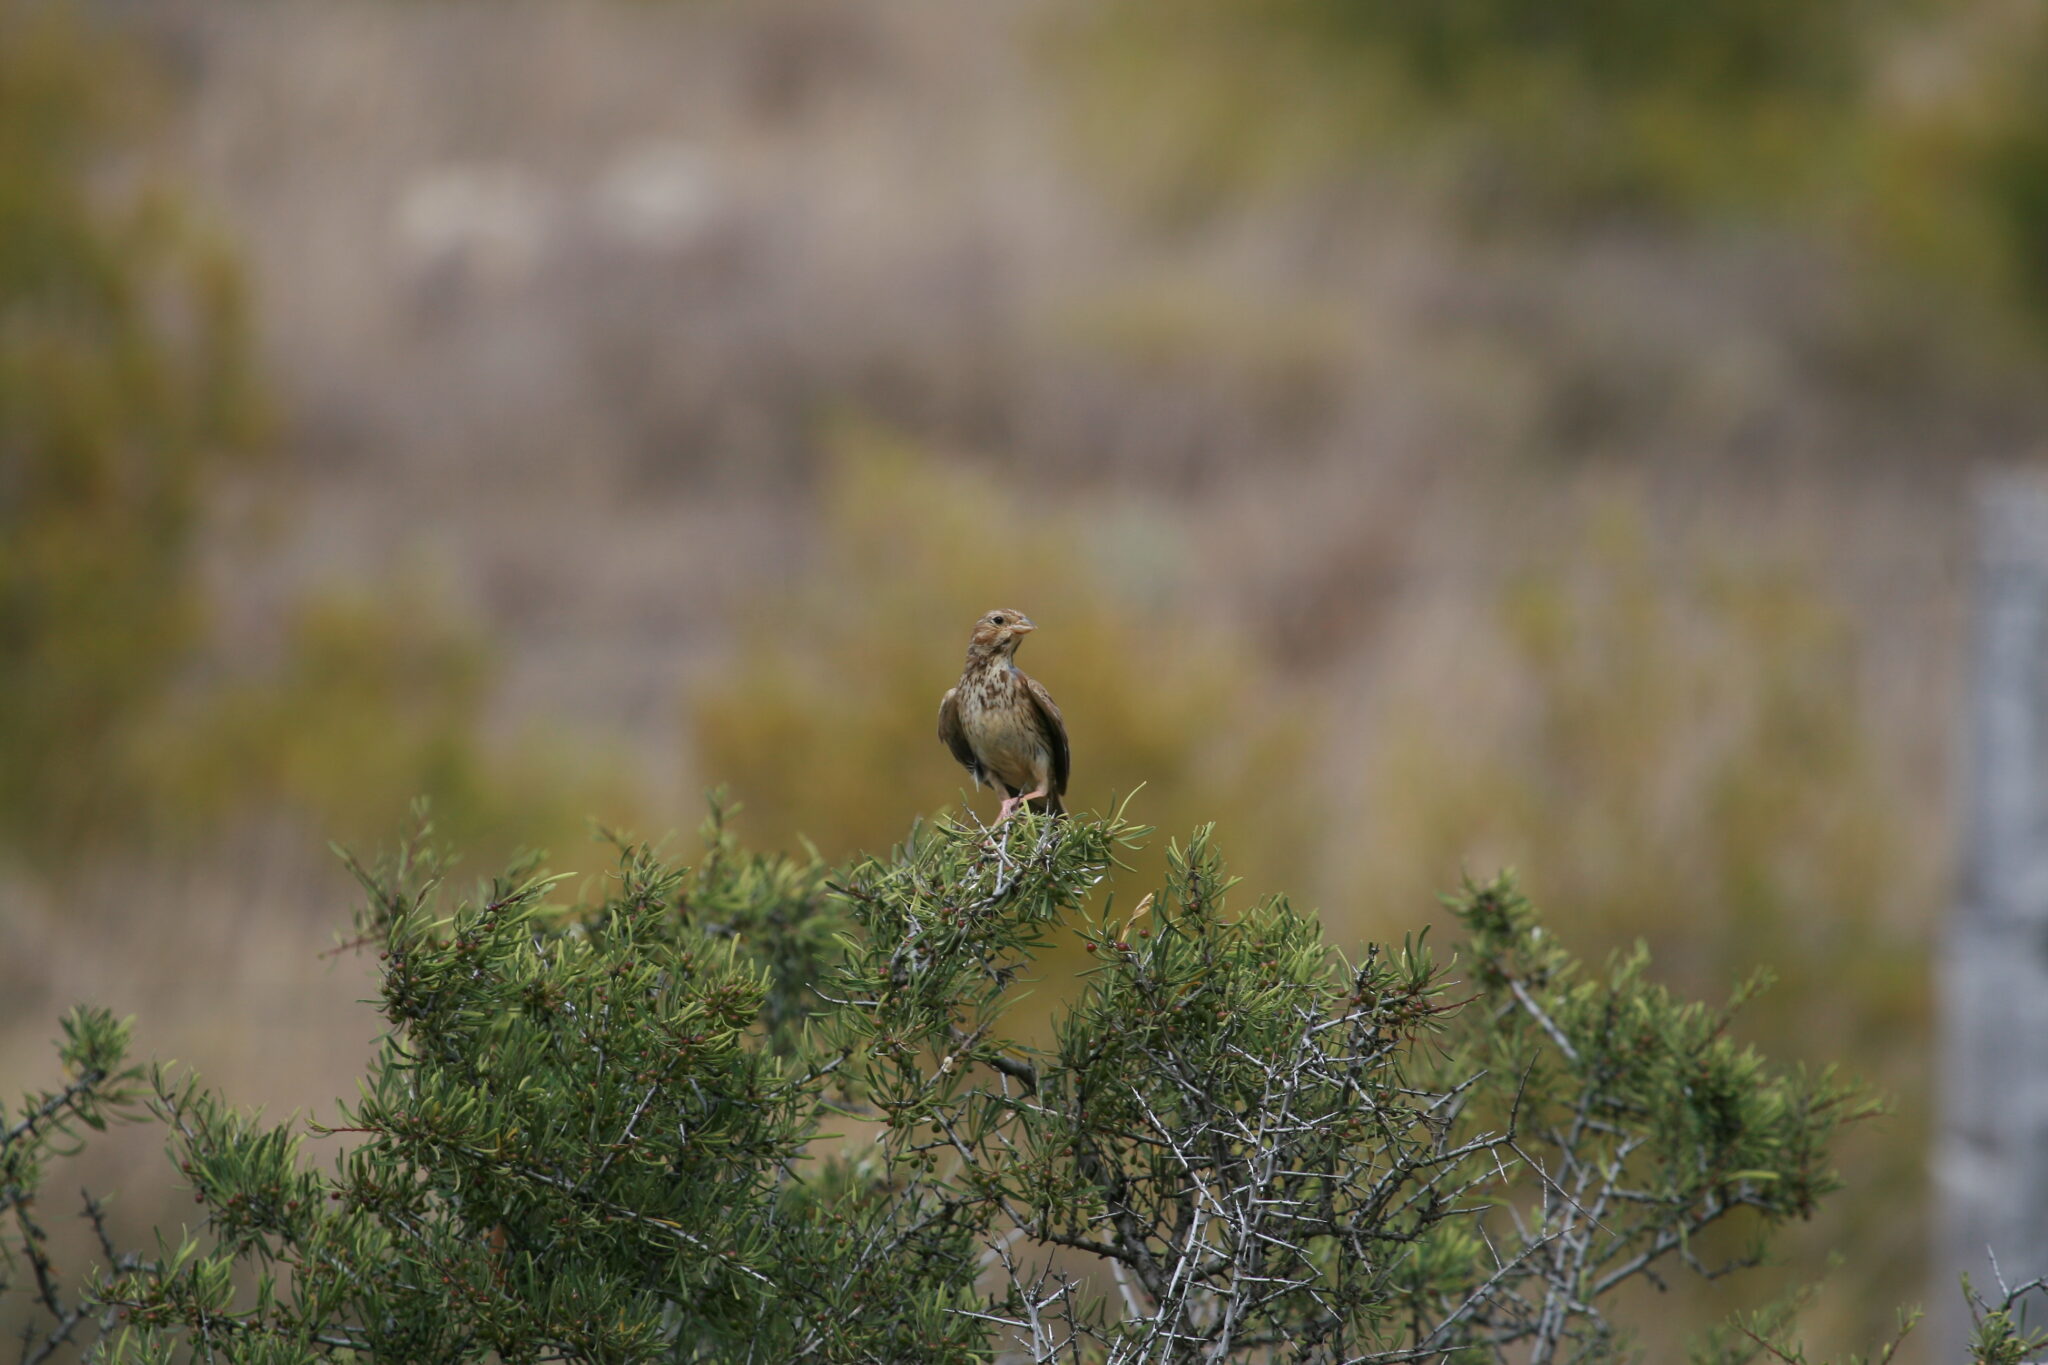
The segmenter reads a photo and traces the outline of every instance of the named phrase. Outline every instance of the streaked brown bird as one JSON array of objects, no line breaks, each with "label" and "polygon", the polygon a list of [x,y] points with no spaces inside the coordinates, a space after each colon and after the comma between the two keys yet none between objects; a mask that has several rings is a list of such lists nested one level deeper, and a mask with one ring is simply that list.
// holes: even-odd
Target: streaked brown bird
[{"label": "streaked brown bird", "polygon": [[939,712],[938,735],[959,762],[973,775],[977,789],[985,783],[1001,786],[1006,792],[998,822],[1009,818],[1020,804],[1040,813],[1061,814],[1069,773],[1069,745],[1061,713],[1044,687],[1017,668],[1014,657],[1023,637],[1036,627],[1022,612],[997,608],[976,621],[960,682],[943,695]]}]

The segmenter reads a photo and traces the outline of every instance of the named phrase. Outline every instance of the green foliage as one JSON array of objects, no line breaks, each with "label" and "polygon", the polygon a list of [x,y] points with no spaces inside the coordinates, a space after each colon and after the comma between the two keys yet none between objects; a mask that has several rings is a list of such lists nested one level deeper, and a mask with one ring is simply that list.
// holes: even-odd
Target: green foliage
[{"label": "green foliage", "polygon": [[2016,1287],[2000,1284],[2000,1297],[1993,1301],[1980,1293],[1965,1275],[1963,1290],[1971,1311],[1973,1329],[1969,1348],[1973,1365],[2022,1365],[2048,1343],[2048,1331],[2027,1326],[2025,1310],[2025,1296],[2048,1291],[2048,1283],[2039,1278]]},{"label": "green foliage", "polygon": [[[1404,723],[1378,766],[1377,835],[1364,876],[1395,899],[1421,894],[1420,876],[1449,877],[1470,857],[1536,866],[1531,887],[1545,899],[1573,906],[1573,928],[1593,946],[1624,948],[1640,934],[1677,984],[1695,994],[1766,969],[1783,985],[1744,1011],[1743,1033],[1780,1056],[1841,1059],[1901,1100],[1882,1132],[1852,1136],[1841,1156],[1859,1188],[1910,1188],[1919,1180],[1927,1079],[1923,1058],[1931,1007],[1915,908],[1938,898],[1940,870],[1914,820],[1922,818],[1874,745],[1859,693],[1860,659],[1844,619],[1812,584],[1793,573],[1689,569],[1664,577],[1638,521],[1609,517],[1579,565],[1527,579],[1502,596],[1503,658],[1487,676],[1514,700],[1503,713],[1474,697],[1465,711],[1499,718],[1459,729]],[[1845,1201],[1814,1234],[1785,1239],[1804,1275],[1821,1275],[1827,1250],[1846,1243],[1865,1248],[1860,1292],[1846,1309],[1858,1328],[1920,1283],[1925,1225],[1895,1204]]]},{"label": "green foliage", "polygon": [[[891,855],[846,866],[742,853],[715,815],[700,863],[686,869],[628,842],[602,901],[570,906],[531,863],[455,898],[442,856],[416,842],[363,880],[387,1033],[359,1095],[332,1125],[267,1122],[231,1109],[192,1078],[152,1072],[147,1103],[203,1213],[203,1229],[147,1256],[107,1256],[82,1299],[33,1266],[25,1291],[96,1360],[1265,1360],[1281,1345],[1308,1361],[1612,1359],[1622,1338],[1607,1314],[1615,1291],[1636,1279],[1755,1263],[1766,1234],[1836,1188],[1827,1148],[1869,1102],[1830,1073],[1780,1070],[1729,1036],[1732,1012],[1687,1003],[1650,980],[1641,953],[1589,972],[1564,951],[1509,881],[1469,887],[1454,905],[1469,942],[1457,971],[1416,941],[1343,959],[1281,898],[1229,913],[1230,879],[1204,830],[1170,852],[1167,874],[1133,906],[1082,907],[1145,830],[1116,820],[1020,818],[994,832],[948,822],[917,826]],[[123,1069],[124,1028],[80,1013],[64,1055],[75,1083],[31,1101],[0,1147],[10,1211],[25,1218],[60,1119],[91,1126],[133,1104],[138,1073]],[[1023,1044],[1007,1025],[1054,929],[1077,916],[1093,965],[1045,1046]],[[1743,1223],[1757,1244],[1723,1264],[1706,1259],[1708,1232]]]},{"label": "green foliage", "polygon": [[[77,1008],[63,1018],[57,1057],[67,1081],[58,1089],[30,1093],[22,1100],[15,1120],[0,1106],[0,1227],[0,1301],[25,1277],[24,1294],[32,1299],[37,1318],[23,1337],[22,1360],[29,1365],[46,1360],[69,1343],[85,1341],[108,1330],[112,1318],[64,1284],[54,1261],[47,1213],[37,1204],[50,1161],[75,1154],[88,1132],[104,1131],[110,1122],[136,1117],[144,1087],[144,1069],[127,1064],[131,1025],[100,1009]],[[108,1240],[103,1206],[86,1194],[82,1211],[97,1233],[105,1268],[119,1272],[140,1264],[135,1258],[117,1255]]]},{"label": "green foliage", "polygon": [[147,71],[122,46],[87,29],[70,7],[33,0],[0,0],[0,769],[0,840],[51,857],[90,825],[133,813],[139,798],[133,743],[198,637],[202,615],[192,569],[201,491],[229,461],[251,450],[264,422],[251,380],[246,299],[231,257],[189,210],[164,191],[107,176],[108,162],[134,138],[149,86]]}]

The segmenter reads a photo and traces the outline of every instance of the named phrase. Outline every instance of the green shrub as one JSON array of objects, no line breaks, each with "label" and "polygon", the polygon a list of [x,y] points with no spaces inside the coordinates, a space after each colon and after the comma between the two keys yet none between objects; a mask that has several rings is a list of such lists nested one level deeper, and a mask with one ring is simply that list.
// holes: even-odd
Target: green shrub
[{"label": "green shrub", "polygon": [[[1021,817],[994,836],[949,822],[916,827],[891,855],[845,866],[744,853],[716,823],[694,869],[628,844],[602,904],[564,905],[531,865],[454,898],[439,858],[416,845],[364,880],[386,1034],[360,1093],[334,1124],[268,1123],[229,1107],[189,1076],[127,1068],[124,1025],[83,1010],[67,1023],[66,1088],[27,1099],[22,1121],[0,1130],[0,1208],[22,1233],[5,1278],[44,1309],[40,1340],[70,1338],[109,1361],[1206,1360],[1457,1361],[1610,1359],[1626,1342],[1614,1292],[1639,1279],[1754,1264],[1770,1232],[1836,1189],[1829,1144],[1870,1102],[1827,1070],[1782,1070],[1731,1038],[1726,1010],[1688,1003],[1652,981],[1641,952],[1592,971],[1573,959],[1508,881],[1469,886],[1455,904],[1465,937],[1454,966],[1415,939],[1342,957],[1282,898],[1229,913],[1230,880],[1205,831],[1171,852],[1169,873],[1136,903],[1102,896],[1100,884],[1147,831],[1112,820]],[[103,1263],[81,1290],[54,1273],[36,1194],[59,1147],[140,1103],[162,1127],[203,1216],[200,1233]],[[1006,1024],[1050,933],[1075,923],[1094,963],[1044,1046],[1021,1043]],[[1725,1223],[1754,1237],[1749,1251],[1712,1263],[1706,1232]]]},{"label": "green shrub", "polygon": [[[1780,1249],[1805,1277],[1821,1276],[1831,1249],[1848,1241],[1863,1249],[1861,1274],[1830,1301],[1852,1331],[1923,1283],[1927,1220],[1924,1174],[1932,1003],[1923,908],[1940,900],[1943,846],[1901,771],[1901,754],[1875,726],[1851,621],[1812,579],[1791,568],[1732,567],[1656,553],[1639,517],[1622,511],[1597,523],[1571,563],[1514,582],[1497,600],[1497,638],[1474,632],[1472,687],[1455,698],[1391,699],[1384,723],[1393,737],[1374,767],[1375,802],[1357,876],[1374,901],[1402,904],[1474,858],[1528,868],[1532,895],[1571,908],[1571,928],[1592,951],[1623,950],[1642,939],[1681,988],[1700,994],[1765,969],[1782,985],[1744,1013],[1743,1035],[1781,1057],[1842,1060],[1899,1098],[1898,1114],[1844,1142],[1843,1166],[1856,1188],[1889,1193],[1839,1201],[1822,1227],[1785,1239]],[[1725,1314],[1685,1293],[1671,1309],[1673,1318]]]}]

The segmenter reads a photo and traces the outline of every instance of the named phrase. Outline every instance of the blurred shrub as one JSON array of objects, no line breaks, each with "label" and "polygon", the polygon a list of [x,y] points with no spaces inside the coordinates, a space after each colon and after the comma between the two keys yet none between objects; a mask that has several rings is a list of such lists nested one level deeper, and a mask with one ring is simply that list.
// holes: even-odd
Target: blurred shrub
[{"label": "blurred shrub", "polygon": [[1733,0],[1674,6],[1651,0],[1576,0],[1547,6],[1507,0],[1364,4],[1343,0],[1198,0],[1189,6],[1114,5],[1074,43],[1084,144],[1146,203],[1178,218],[1211,210],[1257,180],[1304,176],[1342,182],[1362,166],[1444,188],[1477,233],[1513,237],[1612,216],[1714,226],[1731,214],[1813,230],[1851,257],[1888,262],[1906,278],[1964,291],[1991,316],[2003,310],[2048,329],[2048,179],[2043,90],[2048,90],[2048,9],[1993,0],[1933,7],[1916,0],[1819,0],[1792,6]]},{"label": "blurred shrub", "polygon": [[230,461],[256,447],[263,410],[252,387],[243,283],[227,250],[169,193],[128,184],[115,158],[146,130],[148,71],[119,44],[88,29],[67,6],[30,0],[0,0],[0,773],[0,840],[52,857],[85,827],[131,814],[139,800],[133,740],[198,637],[202,615],[191,569],[202,488]]},{"label": "blurred shrub", "polygon": [[303,816],[321,836],[357,845],[387,837],[395,813],[416,796],[431,801],[437,827],[476,841],[495,859],[538,844],[581,851],[589,819],[628,820],[639,812],[614,756],[576,753],[545,732],[511,736],[501,749],[488,743],[483,722],[493,677],[491,649],[416,584],[395,583],[378,590],[331,591],[299,603],[289,623],[283,655],[274,668],[220,682],[181,708],[177,724],[164,726],[149,754],[162,817],[188,836],[237,813],[258,806]]},{"label": "blurred shrub", "polygon": [[2006,75],[2009,92],[2001,115],[1994,118],[1971,170],[1981,185],[2020,296],[2039,318],[2048,321],[2048,10],[2037,11],[2035,32],[2013,46]]},{"label": "blurred shrub", "polygon": [[1767,91],[1839,86],[1852,72],[1857,22],[1870,8],[1835,0],[1814,0],[1792,9],[1763,0],[1720,0],[1678,7],[1653,0],[1572,0],[1540,6],[1521,0],[1456,0],[1441,4],[1357,5],[1334,0],[1290,0],[1275,15],[1337,42],[1379,42],[1393,45],[1416,80],[1436,89],[1468,95],[1497,77],[1502,65],[1549,66],[1564,72],[1576,84],[1601,93],[1679,88],[1712,97],[1738,99]]},{"label": "blurred shrub", "polygon": [[1311,167],[1321,175],[1369,151],[1387,168],[1450,176],[1486,225],[1595,210],[1686,207],[1802,191],[1837,158],[1870,74],[1870,53],[1907,0],[1861,5],[1825,0],[1788,9],[1755,0],[1717,0],[1681,7],[1644,0],[1575,0],[1547,7],[1518,0],[1454,0],[1440,4],[1356,4],[1343,0],[1200,0],[1188,22],[1176,6],[1170,34],[1163,31],[1164,11],[1140,4],[1116,7],[1083,47],[1083,72],[1109,72],[1108,82],[1091,81],[1098,134],[1130,121],[1176,203],[1200,203],[1214,191],[1199,184]]},{"label": "blurred shrub", "polygon": [[1506,183],[1520,199],[1563,196],[1564,202],[1639,203],[1741,190],[1782,190],[1808,172],[1815,142],[1836,132],[1829,124],[1857,94],[1876,18],[1897,4],[1862,5],[1826,0],[1785,7],[1765,0],[1718,0],[1677,6],[1654,0],[1575,0],[1540,6],[1521,0],[1456,0],[1442,4],[1354,4],[1339,0],[1290,0],[1271,17],[1328,60],[1344,64],[1382,53],[1392,58],[1386,69],[1421,113],[1462,115],[1499,150],[1482,161],[1492,195]]},{"label": "blurred shrub", "polygon": [[943,809],[963,790],[988,819],[996,799],[979,793],[936,738],[937,702],[957,680],[973,620],[998,604],[1027,611],[1040,626],[1019,657],[1021,666],[1046,683],[1064,712],[1074,755],[1068,806],[1101,812],[1144,786],[1130,806],[1132,817],[1170,828],[1223,819],[1236,831],[1237,864],[1252,882],[1304,865],[1323,833],[1304,771],[1314,718],[1219,615],[1169,608],[1148,600],[1143,585],[1167,570],[1172,550],[1118,524],[1033,505],[993,478],[957,461],[940,462],[871,430],[846,430],[823,490],[816,558],[789,591],[755,606],[731,665],[693,691],[688,712],[700,777],[730,785],[754,839],[812,841],[828,858],[888,846],[911,813]]},{"label": "blurred shrub", "polygon": [[156,835],[195,836],[257,806],[303,816],[322,838],[377,839],[411,797],[431,796],[444,829],[519,843],[572,835],[591,811],[622,816],[631,804],[604,764],[524,736],[512,761],[489,754],[480,719],[491,681],[483,645],[410,592],[327,594],[294,606],[283,661],[267,676],[239,668],[212,648],[198,568],[209,499],[233,464],[261,450],[269,423],[253,361],[247,296],[235,253],[169,190],[138,185],[130,164],[152,135],[156,72],[134,45],[57,0],[0,0],[0,775],[0,846],[47,873],[62,873],[93,838],[144,850]]},{"label": "blurred shrub", "polygon": [[[1876,1321],[1917,1294],[1925,1233],[1926,1053],[1931,1027],[1925,917],[1939,895],[1940,842],[1911,824],[1899,780],[1883,761],[1858,694],[1857,644],[1843,617],[1795,574],[1654,559],[1638,518],[1611,509],[1581,562],[1523,580],[1504,593],[1499,620],[1506,661],[1490,681],[1512,699],[1495,725],[1463,715],[1456,731],[1438,718],[1460,712],[1444,695],[1394,704],[1388,750],[1378,766],[1368,885],[1388,886],[1377,898],[1402,905],[1461,866],[1521,862],[1539,894],[1572,900],[1574,937],[1619,948],[1643,939],[1689,990],[1769,970],[1782,983],[1744,1014],[1747,1036],[1796,1058],[1842,1060],[1898,1099],[1898,1115],[1844,1143],[1846,1198],[1820,1227],[1795,1239],[1801,1275],[1820,1275],[1828,1248],[1856,1245],[1864,1272],[1845,1310],[1848,1324]],[[1388,887],[1390,868],[1416,879]]]}]

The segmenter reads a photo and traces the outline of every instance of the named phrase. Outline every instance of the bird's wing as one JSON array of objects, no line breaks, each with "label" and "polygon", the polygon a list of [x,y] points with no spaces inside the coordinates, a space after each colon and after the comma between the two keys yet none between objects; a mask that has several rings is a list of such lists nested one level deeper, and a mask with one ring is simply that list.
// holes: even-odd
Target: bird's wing
[{"label": "bird's wing", "polygon": [[957,688],[949,689],[942,698],[938,720],[938,736],[957,760],[973,774],[978,786],[980,779],[980,765],[965,732],[961,719],[957,698]]},{"label": "bird's wing", "polygon": [[1038,727],[1051,755],[1054,794],[1064,795],[1068,784],[1070,759],[1068,737],[1060,711],[1045,688],[1027,675],[1024,679],[1028,696],[1032,701]]}]

